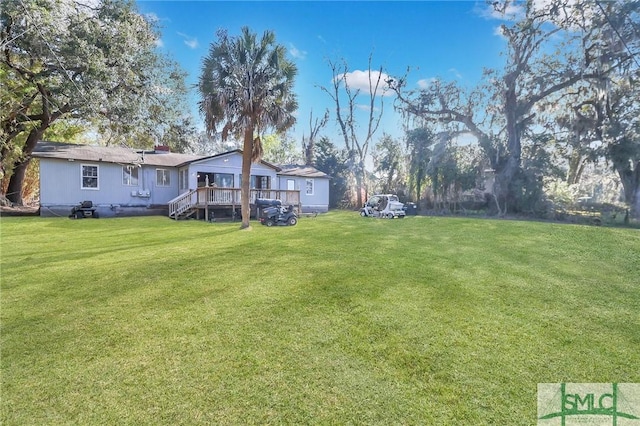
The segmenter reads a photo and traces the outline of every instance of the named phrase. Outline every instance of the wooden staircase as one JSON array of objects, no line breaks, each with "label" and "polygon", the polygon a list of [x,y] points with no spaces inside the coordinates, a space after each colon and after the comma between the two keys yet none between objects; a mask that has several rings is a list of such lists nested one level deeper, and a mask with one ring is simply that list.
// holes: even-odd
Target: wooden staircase
[{"label": "wooden staircase", "polygon": [[196,208],[189,208],[191,209],[184,211],[186,212],[181,213],[176,216],[173,216],[174,219],[177,220],[187,219],[194,215],[196,212]]},{"label": "wooden staircase", "polygon": [[176,220],[185,219],[191,216],[196,212],[197,200],[197,190],[190,190],[190,191],[180,195],[177,197],[169,201],[168,205],[169,209],[169,217],[170,217]]}]

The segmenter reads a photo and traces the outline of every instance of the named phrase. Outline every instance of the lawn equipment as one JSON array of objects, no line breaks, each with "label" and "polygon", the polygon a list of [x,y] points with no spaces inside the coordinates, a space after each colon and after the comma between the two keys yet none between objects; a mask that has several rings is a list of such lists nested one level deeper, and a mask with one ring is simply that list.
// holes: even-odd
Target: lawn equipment
[{"label": "lawn equipment", "polygon": [[380,194],[371,196],[360,211],[360,215],[363,217],[375,217],[392,219],[397,217],[402,218],[406,217],[406,212],[403,208],[403,203],[401,203],[396,195],[388,194]]},{"label": "lawn equipment", "polygon": [[263,210],[260,219],[261,224],[270,227],[276,225],[283,226],[287,225],[292,226],[296,225],[298,220],[296,213],[294,211],[293,204],[287,207],[277,206],[268,207]]},{"label": "lawn equipment", "polygon": [[99,215],[96,209],[93,205],[92,201],[84,201],[77,205],[73,207],[69,216],[71,218],[79,219],[92,217],[93,218],[99,218]]}]

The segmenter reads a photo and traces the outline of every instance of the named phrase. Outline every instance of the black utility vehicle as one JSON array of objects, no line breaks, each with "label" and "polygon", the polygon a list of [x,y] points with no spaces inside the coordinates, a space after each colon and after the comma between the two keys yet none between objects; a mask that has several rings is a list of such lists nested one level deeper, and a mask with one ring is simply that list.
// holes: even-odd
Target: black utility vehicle
[{"label": "black utility vehicle", "polygon": [[72,208],[69,218],[81,219],[84,218],[97,218],[100,216],[93,205],[92,201],[84,201]]},{"label": "black utility vehicle", "polygon": [[268,226],[280,225],[283,226],[287,225],[292,226],[296,225],[298,220],[297,216],[292,205],[283,208],[280,200],[260,200],[259,203],[257,199],[257,205],[269,206],[264,208],[263,207],[260,217],[261,224]]}]

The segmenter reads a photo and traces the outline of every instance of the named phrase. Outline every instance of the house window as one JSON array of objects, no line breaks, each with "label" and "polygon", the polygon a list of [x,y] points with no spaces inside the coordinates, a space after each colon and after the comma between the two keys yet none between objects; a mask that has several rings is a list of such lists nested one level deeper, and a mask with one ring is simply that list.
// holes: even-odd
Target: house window
[{"label": "house window", "polygon": [[[252,175],[250,181],[250,189],[271,189],[271,180],[270,176]],[[240,175],[240,186],[242,182],[242,175]]]},{"label": "house window", "polygon": [[156,183],[157,186],[164,186],[162,187],[170,186],[170,171],[166,169],[156,169],[157,180]]},{"label": "house window", "polygon": [[98,180],[98,165],[81,165],[81,188],[84,189],[95,189],[95,190],[99,189]]},{"label": "house window", "polygon": [[179,171],[179,186],[181,190],[188,189],[188,169],[184,169]]},{"label": "house window", "polygon": [[198,172],[198,187],[211,186],[223,188],[233,188],[234,180],[234,174],[220,173]]},{"label": "house window", "polygon": [[260,189],[270,189],[270,177],[266,176],[252,175],[251,178],[251,188]]},{"label": "house window", "polygon": [[306,179],[306,195],[314,195],[314,179]]},{"label": "house window", "polygon": [[122,167],[123,173],[123,185],[128,186],[138,186],[138,167],[134,165],[128,165]]},{"label": "house window", "polygon": [[214,173],[213,176],[213,182],[217,187],[224,188],[233,188],[234,179],[234,175],[233,174],[221,173]]},{"label": "house window", "polygon": [[295,180],[291,179],[287,179],[287,190],[291,191],[295,190]]}]

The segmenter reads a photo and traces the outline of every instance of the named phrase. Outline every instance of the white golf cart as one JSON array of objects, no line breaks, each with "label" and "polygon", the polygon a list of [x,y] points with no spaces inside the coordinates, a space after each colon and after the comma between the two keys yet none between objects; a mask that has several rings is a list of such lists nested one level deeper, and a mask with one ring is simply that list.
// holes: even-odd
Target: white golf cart
[{"label": "white golf cart", "polygon": [[388,194],[377,194],[370,197],[360,211],[360,215],[363,217],[372,217],[387,218],[391,219],[396,218],[404,218],[406,214],[405,210],[403,208],[403,203],[401,203],[396,195]]}]

